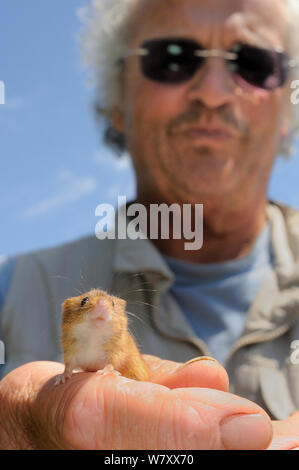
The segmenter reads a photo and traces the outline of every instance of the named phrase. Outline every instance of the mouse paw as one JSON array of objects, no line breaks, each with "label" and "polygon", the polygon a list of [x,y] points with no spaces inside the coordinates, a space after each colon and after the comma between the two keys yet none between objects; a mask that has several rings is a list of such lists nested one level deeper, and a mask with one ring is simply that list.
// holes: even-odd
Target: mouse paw
[{"label": "mouse paw", "polygon": [[111,375],[118,376],[122,374],[116,370],[115,370],[112,364],[109,364],[105,366],[104,369],[98,370],[96,373],[100,375]]},{"label": "mouse paw", "polygon": [[55,386],[59,385],[61,383],[66,383],[64,382],[72,376],[72,372],[68,372],[70,373],[64,373],[57,376],[55,380],[54,385]]}]

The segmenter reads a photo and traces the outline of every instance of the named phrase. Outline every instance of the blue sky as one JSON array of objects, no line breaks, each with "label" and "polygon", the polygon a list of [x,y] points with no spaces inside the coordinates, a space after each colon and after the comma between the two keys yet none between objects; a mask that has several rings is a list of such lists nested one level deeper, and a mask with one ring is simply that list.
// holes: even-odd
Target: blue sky
[{"label": "blue sky", "polygon": [[[77,9],[85,4],[85,0],[2,0],[0,20],[0,80],[5,83],[5,104],[0,106],[0,173],[2,177],[1,186],[0,209],[1,230],[0,257],[58,244],[94,232],[96,223],[95,208],[100,203],[116,203],[118,194],[132,198],[135,192],[135,181],[128,157],[120,160],[101,143],[101,133],[92,116],[92,92],[86,85],[86,71],[81,67],[77,39],[80,23],[77,14]],[[279,159],[275,167],[268,194],[273,198],[299,208],[299,144],[296,156],[288,161]]]}]

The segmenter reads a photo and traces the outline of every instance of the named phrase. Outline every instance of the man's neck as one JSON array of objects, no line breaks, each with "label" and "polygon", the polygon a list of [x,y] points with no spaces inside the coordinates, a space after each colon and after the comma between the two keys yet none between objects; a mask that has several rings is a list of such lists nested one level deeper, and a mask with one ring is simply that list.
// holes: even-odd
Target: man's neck
[{"label": "man's neck", "polygon": [[249,253],[256,239],[264,227],[266,222],[266,208],[267,200],[263,200],[258,203],[256,201],[251,205],[238,210],[223,210],[223,208],[216,208],[210,209],[208,204],[205,204],[203,210],[203,244],[201,250],[186,250],[185,245],[191,241],[184,238],[178,239],[171,238],[167,240],[159,239],[151,241],[163,255],[195,263],[214,263],[237,259],[244,257]]}]

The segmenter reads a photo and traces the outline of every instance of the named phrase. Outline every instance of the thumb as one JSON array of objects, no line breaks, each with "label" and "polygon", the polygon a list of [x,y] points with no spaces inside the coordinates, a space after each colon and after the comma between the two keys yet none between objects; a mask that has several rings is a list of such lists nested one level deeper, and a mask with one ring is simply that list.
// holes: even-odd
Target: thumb
[{"label": "thumb", "polygon": [[171,389],[185,387],[200,387],[228,391],[229,385],[229,379],[226,370],[213,358],[205,356],[197,357],[184,364],[166,360],[163,360],[155,356],[145,355],[143,357],[149,366],[152,373],[149,381],[164,385]]},{"label": "thumb", "polygon": [[94,374],[82,386],[74,397],[67,413],[64,425],[65,433],[74,448],[81,449],[129,450],[148,449],[186,450],[205,449],[216,450],[229,449],[266,449],[272,438],[271,422],[264,411],[252,402],[218,390],[195,388],[170,389],[157,384],[133,381],[124,377],[106,376],[98,376]]},{"label": "thumb", "polygon": [[183,450],[208,449],[216,450],[227,449],[266,449],[272,438],[271,422],[264,411],[254,403],[228,393],[216,390],[199,388],[184,388],[171,390],[162,385],[146,382],[137,382],[121,376],[100,376],[96,374],[78,374],[74,379],[79,385],[74,394],[70,388],[61,387],[65,397],[70,394],[71,398],[65,411],[65,419],[61,425],[65,442],[69,442],[69,447],[77,449],[128,450],[152,449]]}]

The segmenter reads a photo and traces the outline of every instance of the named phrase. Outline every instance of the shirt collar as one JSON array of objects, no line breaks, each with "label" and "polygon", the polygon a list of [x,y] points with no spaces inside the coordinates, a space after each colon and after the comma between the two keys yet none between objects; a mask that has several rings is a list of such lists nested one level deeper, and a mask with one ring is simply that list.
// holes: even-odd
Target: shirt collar
[{"label": "shirt collar", "polygon": [[[274,203],[269,203],[266,210],[268,219],[271,224],[271,238],[275,269],[278,277],[279,284],[283,285],[285,282],[296,274],[296,266],[299,267],[298,260],[295,259],[295,253],[290,244],[290,237],[297,241],[297,249],[299,253],[298,232],[299,234],[299,213],[296,211],[284,212],[287,208]],[[115,255],[114,260],[114,270],[117,272],[140,273],[155,273],[159,278],[165,289],[170,288],[174,281],[174,277],[162,255],[152,242],[147,239],[140,239],[134,240],[128,238],[124,239],[116,239]],[[117,216],[116,218],[116,235],[117,233]],[[290,214],[292,219],[290,224]]]},{"label": "shirt collar", "polygon": [[271,224],[271,238],[274,262],[274,266],[279,284],[282,287],[294,277],[299,276],[298,251],[299,253],[299,213],[293,209],[274,203],[270,203],[267,207],[267,217]]}]

